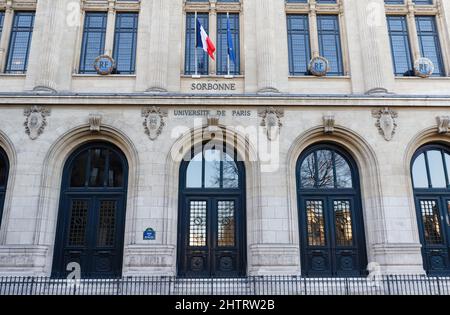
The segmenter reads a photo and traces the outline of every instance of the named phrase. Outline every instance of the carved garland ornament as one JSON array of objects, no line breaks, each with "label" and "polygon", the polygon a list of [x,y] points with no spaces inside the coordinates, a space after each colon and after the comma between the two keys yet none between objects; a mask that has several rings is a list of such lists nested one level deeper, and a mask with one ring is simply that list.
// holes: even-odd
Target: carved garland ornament
[{"label": "carved garland ornament", "polygon": [[373,110],[372,113],[373,117],[377,119],[376,126],[378,129],[380,134],[384,137],[386,141],[391,141],[395,133],[397,128],[397,124],[396,119],[398,117],[398,113],[388,108]]},{"label": "carved garland ornament", "polygon": [[25,129],[26,134],[29,135],[30,139],[33,140],[37,139],[43,132],[47,124],[46,117],[50,115],[50,109],[48,109],[43,106],[33,106],[30,108],[24,110],[24,116],[26,116],[26,119],[24,123]]},{"label": "carved garland ornament", "polygon": [[144,108],[142,111],[142,117],[144,117],[144,121],[143,123],[145,130],[145,132],[149,137],[152,141],[156,140],[161,133],[165,125],[164,118],[167,117],[167,111],[161,110],[161,108],[153,106],[153,107]]},{"label": "carved garland ornament", "polygon": [[284,110],[280,109],[276,109],[272,107],[270,107],[260,111],[258,114],[262,119],[261,126],[265,127],[267,135],[267,138],[271,141],[275,139],[279,135],[280,129],[283,125],[280,119],[284,117]]}]

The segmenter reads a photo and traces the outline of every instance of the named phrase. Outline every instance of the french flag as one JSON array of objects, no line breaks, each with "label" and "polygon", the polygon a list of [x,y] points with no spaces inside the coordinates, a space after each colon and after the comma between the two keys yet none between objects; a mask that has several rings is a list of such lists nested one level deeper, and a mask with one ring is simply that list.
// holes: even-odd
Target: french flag
[{"label": "french flag", "polygon": [[214,55],[214,51],[215,53],[216,49],[213,43],[210,38],[201,24],[199,19],[197,17],[197,26],[196,45],[197,49],[199,47],[203,48],[204,51],[207,52],[212,59],[215,60]]}]

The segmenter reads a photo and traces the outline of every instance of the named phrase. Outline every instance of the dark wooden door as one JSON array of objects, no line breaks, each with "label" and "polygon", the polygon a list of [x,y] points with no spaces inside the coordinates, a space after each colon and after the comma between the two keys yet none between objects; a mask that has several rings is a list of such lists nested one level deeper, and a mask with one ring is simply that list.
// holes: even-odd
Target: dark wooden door
[{"label": "dark wooden door", "polygon": [[422,253],[424,262],[424,266],[428,273],[434,275],[448,275],[450,268],[450,259],[449,255],[450,251],[450,223],[449,219],[450,211],[450,197],[435,195],[416,195],[416,204],[419,227],[422,246]]},{"label": "dark wooden door", "polygon": [[301,196],[300,203],[300,224],[302,231],[301,235],[302,245],[302,274],[309,276],[360,276],[365,272],[364,249],[364,240],[363,231],[358,227],[362,223],[358,213],[358,204],[352,195],[309,195]]},{"label": "dark wooden door", "polygon": [[244,274],[244,265],[242,251],[243,238],[242,217],[243,212],[241,200],[239,196],[215,195],[213,194],[208,196],[188,196],[184,199],[183,206],[183,216],[181,222],[185,222],[182,227],[180,236],[179,275],[189,277],[236,277]]},{"label": "dark wooden door", "polygon": [[64,269],[70,262],[75,262],[80,264],[82,278],[121,277],[123,244],[124,206],[122,195],[71,195],[66,198],[67,202],[63,211],[67,211],[67,215],[64,219],[62,247],[61,253],[60,264],[55,264],[54,271],[59,277],[64,276],[70,272]]}]

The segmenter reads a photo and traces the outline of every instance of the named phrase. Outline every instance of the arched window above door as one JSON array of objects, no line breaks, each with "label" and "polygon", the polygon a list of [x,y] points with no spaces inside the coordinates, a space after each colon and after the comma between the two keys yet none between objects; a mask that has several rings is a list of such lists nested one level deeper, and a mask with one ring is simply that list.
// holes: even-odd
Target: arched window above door
[{"label": "arched window above door", "polygon": [[6,187],[7,182],[9,165],[7,157],[3,150],[0,147],[0,189]]},{"label": "arched window above door", "polygon": [[0,146],[0,227],[1,225],[3,208],[5,197],[7,186],[9,170],[9,162],[6,154],[2,149]]},{"label": "arched window above door", "polygon": [[412,168],[413,184],[415,189],[443,189],[450,188],[450,154],[445,147],[438,145],[431,146],[428,146],[421,149],[416,153]]},{"label": "arched window above door", "polygon": [[124,183],[124,159],[112,149],[108,147],[99,146],[90,148],[81,152],[75,157],[71,163],[71,168],[68,186],[74,188],[89,187],[93,187],[97,188],[102,187],[123,187]]},{"label": "arched window above door", "polygon": [[238,166],[234,158],[224,150],[220,148],[209,148],[195,154],[189,162],[186,173],[186,188],[191,189],[239,189],[239,173]]},{"label": "arched window above door", "polygon": [[300,170],[300,188],[310,189],[314,188],[319,189],[332,189],[353,188],[353,178],[351,168],[346,158],[334,149],[330,147],[322,147],[308,154],[301,163]]},{"label": "arched window above door", "polygon": [[367,262],[365,247],[364,225],[359,187],[358,169],[356,163],[345,150],[331,143],[320,143],[310,147],[303,152],[298,161],[297,166],[298,200],[302,274],[309,276],[355,276],[364,275]]}]

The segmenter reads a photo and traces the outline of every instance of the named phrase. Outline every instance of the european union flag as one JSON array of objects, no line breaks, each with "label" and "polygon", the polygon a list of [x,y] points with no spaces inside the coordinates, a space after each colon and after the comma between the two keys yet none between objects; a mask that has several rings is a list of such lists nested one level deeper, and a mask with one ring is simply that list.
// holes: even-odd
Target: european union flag
[{"label": "european union flag", "polygon": [[234,64],[236,64],[236,61],[234,48],[232,35],[231,31],[230,20],[228,15],[227,20],[227,34],[228,50],[228,54],[231,61],[233,61]]}]

